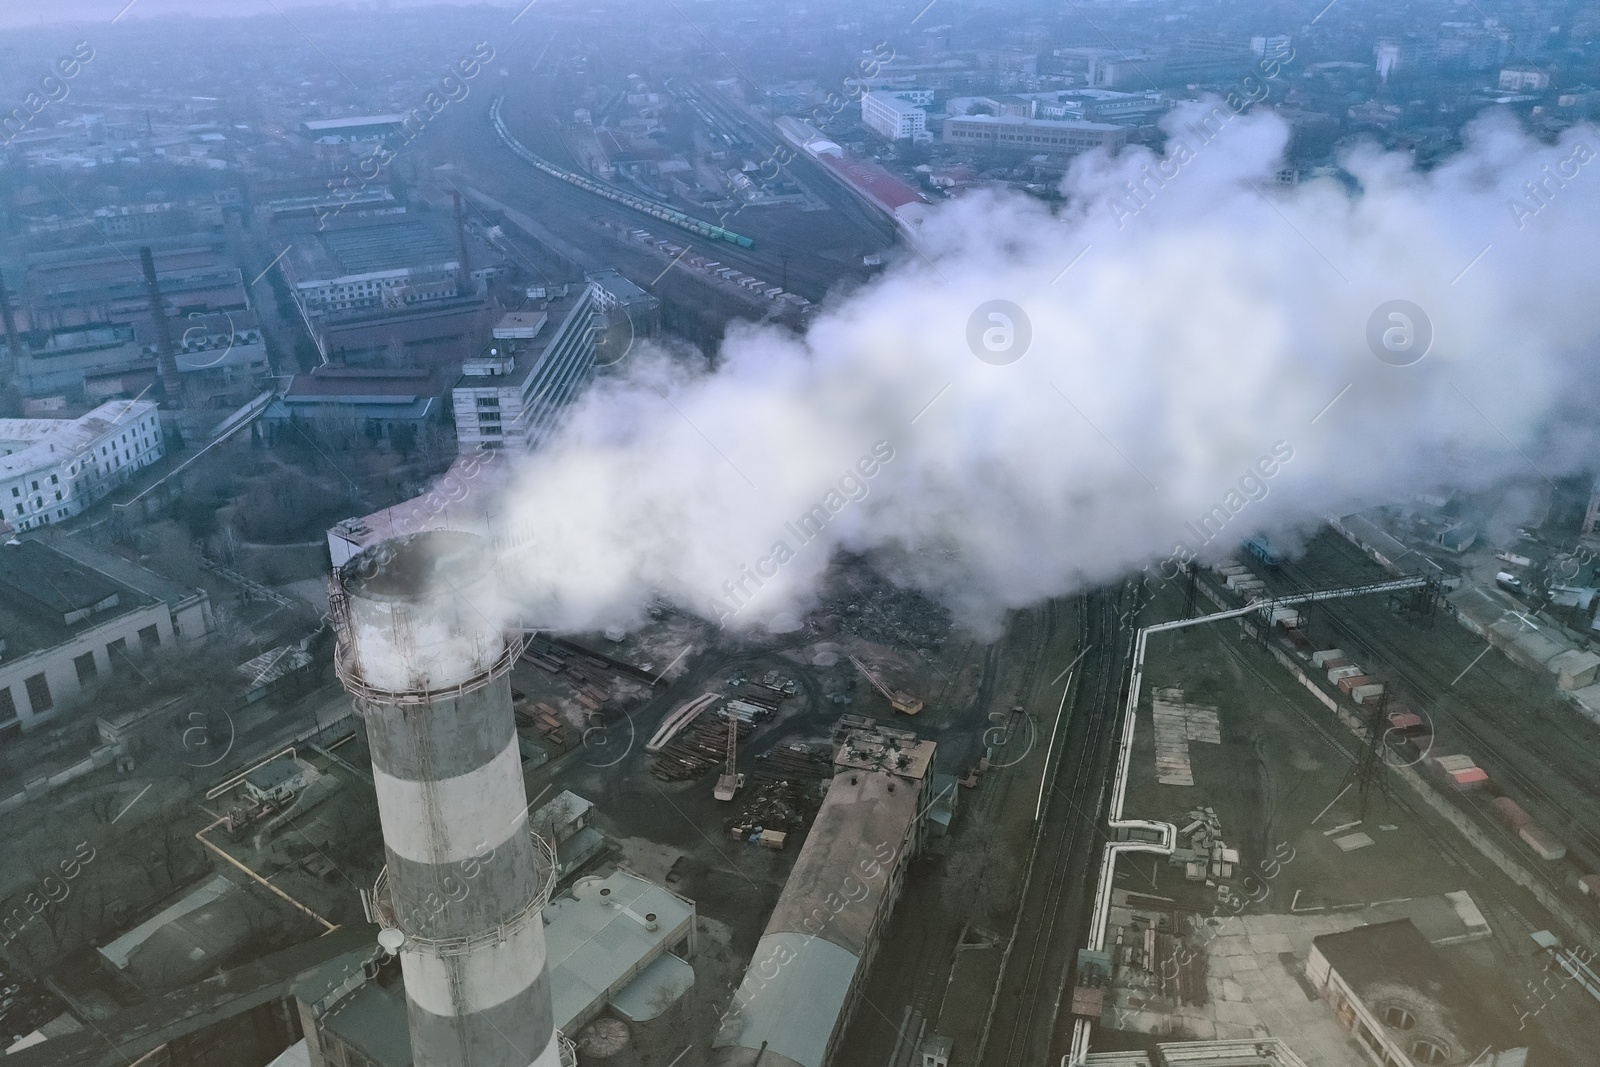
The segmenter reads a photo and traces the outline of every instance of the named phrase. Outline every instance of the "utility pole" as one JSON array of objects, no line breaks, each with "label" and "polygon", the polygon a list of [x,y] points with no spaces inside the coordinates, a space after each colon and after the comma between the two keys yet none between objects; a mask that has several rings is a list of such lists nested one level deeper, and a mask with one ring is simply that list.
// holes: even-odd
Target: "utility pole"
[{"label": "utility pole", "polygon": [[1392,801],[1383,769],[1384,761],[1382,756],[1384,740],[1388,732],[1387,716],[1388,694],[1386,689],[1371,706],[1362,743],[1362,750],[1341,784],[1341,791],[1354,785],[1358,795],[1358,817],[1362,822],[1366,820],[1369,796],[1375,791],[1382,795],[1386,806]]}]

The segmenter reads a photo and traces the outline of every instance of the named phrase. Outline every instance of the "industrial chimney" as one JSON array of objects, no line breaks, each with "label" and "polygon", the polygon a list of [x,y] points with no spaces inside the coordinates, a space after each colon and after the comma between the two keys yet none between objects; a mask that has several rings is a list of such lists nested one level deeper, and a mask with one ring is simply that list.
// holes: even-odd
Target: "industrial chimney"
[{"label": "industrial chimney", "polygon": [[169,407],[181,407],[183,399],[180,380],[170,330],[150,248],[146,245],[139,250],[146,285],[150,311],[157,338],[158,372]]},{"label": "industrial chimney", "polygon": [[13,367],[19,366],[25,357],[23,341],[17,331],[12,307],[2,274],[0,276],[0,319],[3,323],[10,361]]},{"label": "industrial chimney", "polygon": [[462,193],[456,189],[453,194],[454,221],[458,247],[458,294],[463,297],[475,296],[475,290],[472,282],[469,249],[463,206]]},{"label": "industrial chimney", "polygon": [[338,630],[337,669],[366,725],[388,866],[374,889],[374,910],[385,931],[382,943],[398,946],[407,998],[413,1063],[436,1067],[560,1067],[560,1049],[554,1025],[542,915],[553,878],[553,853],[531,833],[508,674],[522,647],[522,636],[505,634],[480,610],[493,586],[487,544],[469,533],[434,531],[381,542],[351,560],[333,575],[331,603]]}]

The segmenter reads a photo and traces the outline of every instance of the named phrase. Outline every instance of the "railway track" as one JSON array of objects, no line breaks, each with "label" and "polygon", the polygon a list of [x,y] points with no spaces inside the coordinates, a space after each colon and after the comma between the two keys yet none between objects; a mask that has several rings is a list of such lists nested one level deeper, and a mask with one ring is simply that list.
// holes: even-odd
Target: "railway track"
[{"label": "railway track", "polygon": [[[1540,745],[1536,752],[1528,739],[1502,724],[1503,717],[1472,692],[1454,688],[1464,671],[1434,656],[1412,651],[1406,639],[1416,633],[1404,624],[1380,625],[1364,615],[1360,607],[1352,604],[1324,605],[1324,617],[1337,633],[1362,647],[1358,654],[1389,669],[1396,680],[1450,734],[1470,743],[1474,757],[1484,760],[1495,775],[1547,809],[1547,818],[1563,820],[1556,828],[1571,845],[1582,850],[1590,866],[1600,864],[1600,835],[1590,827],[1600,819],[1600,806],[1588,801],[1595,768],[1585,767],[1575,753],[1582,751],[1582,738],[1568,737],[1565,743]],[[1513,689],[1496,670],[1477,665],[1475,681],[1501,694],[1510,706],[1527,703],[1528,693]],[[1326,583],[1329,579],[1300,564],[1285,561],[1280,567],[1283,577],[1304,588]],[[1464,629],[1454,637],[1436,636],[1457,651],[1464,667],[1483,651]],[[1538,767],[1542,782],[1527,771],[1525,767]]]},{"label": "railway track", "polygon": [[[1358,739],[1331,726],[1329,720],[1308,707],[1295,685],[1289,685],[1275,663],[1265,664],[1246,655],[1239,642],[1219,636],[1218,646],[1259,684],[1280,697],[1284,706],[1291,708],[1308,730],[1319,737],[1342,758],[1353,763],[1357,757]],[[1537,927],[1526,918],[1524,907],[1497,888],[1492,876],[1483,874],[1484,860],[1450,832],[1430,836],[1431,844],[1447,864],[1471,879],[1477,893],[1498,910],[1515,916],[1524,929],[1524,935]],[[1399,786],[1389,790],[1390,803],[1414,821],[1426,821],[1438,817]],[[1492,925],[1493,935],[1504,951],[1515,957],[1525,955],[1526,942],[1510,936],[1497,923]]]},{"label": "railway track", "polygon": [[[1085,928],[1085,912],[1099,848],[1101,810],[1110,773],[1109,746],[1115,731],[1126,648],[1124,621],[1118,613],[1126,591],[1100,593],[1079,599],[1080,652],[1085,650],[1083,684],[1075,687],[1064,743],[1060,746],[1058,770],[1067,772],[1049,787],[1029,866],[1024,892],[1000,981],[996,1002],[979,1054],[979,1063],[999,1067],[1056,1062],[1070,1035],[1056,1035],[1061,1002]],[[1036,670],[1026,680],[1031,687],[1038,683]]]}]

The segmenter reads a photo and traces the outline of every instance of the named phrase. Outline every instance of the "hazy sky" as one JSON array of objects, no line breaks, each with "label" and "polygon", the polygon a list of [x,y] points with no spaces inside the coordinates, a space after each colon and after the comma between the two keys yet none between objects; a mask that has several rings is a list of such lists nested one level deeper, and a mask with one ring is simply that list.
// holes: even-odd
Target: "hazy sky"
[{"label": "hazy sky", "polygon": [[[381,0],[219,0],[132,0],[75,0],[8,0],[0,6],[0,25],[34,25],[63,22],[105,22],[177,14],[188,14],[209,17],[261,15],[294,9],[338,7],[359,10],[373,10]],[[525,0],[428,0],[387,0],[391,9],[442,5],[510,7],[520,6]]]}]

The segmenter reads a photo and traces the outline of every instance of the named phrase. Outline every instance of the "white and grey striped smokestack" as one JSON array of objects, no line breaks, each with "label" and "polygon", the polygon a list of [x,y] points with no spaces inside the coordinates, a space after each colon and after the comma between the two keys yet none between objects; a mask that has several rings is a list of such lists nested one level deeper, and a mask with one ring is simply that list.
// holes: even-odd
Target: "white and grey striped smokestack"
[{"label": "white and grey striped smokestack", "polygon": [[542,915],[550,866],[530,833],[508,674],[521,646],[520,637],[509,640],[483,611],[492,582],[486,543],[467,533],[436,531],[383,542],[351,560],[335,576],[332,605],[339,628],[339,671],[366,722],[388,867],[374,893],[381,922],[406,934],[401,950],[414,1064],[429,1067],[560,1067],[560,1053],[554,1027]]}]

